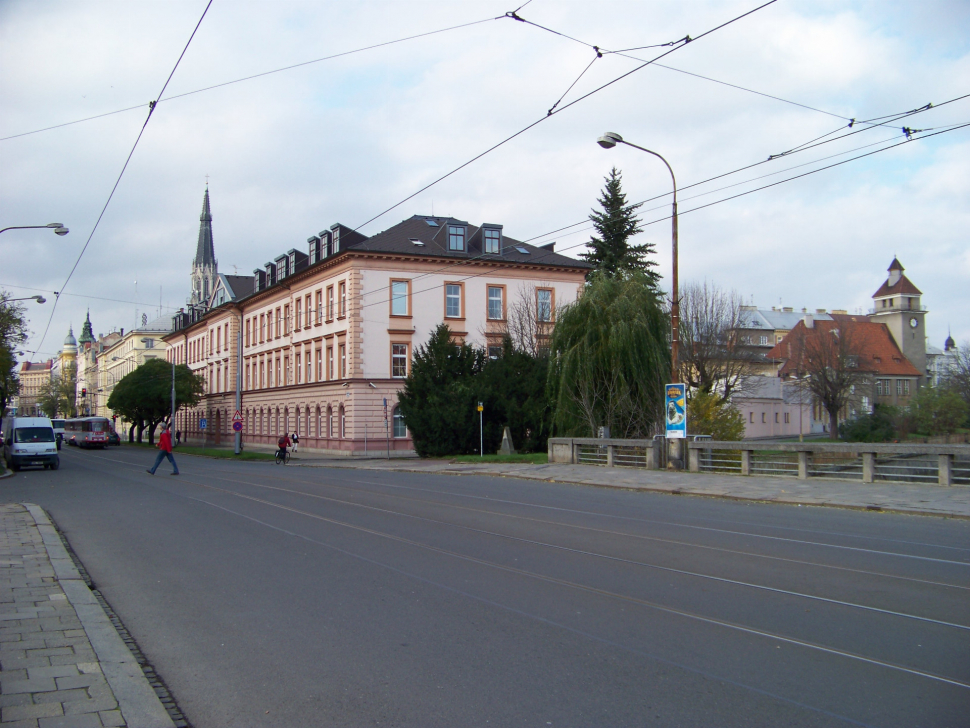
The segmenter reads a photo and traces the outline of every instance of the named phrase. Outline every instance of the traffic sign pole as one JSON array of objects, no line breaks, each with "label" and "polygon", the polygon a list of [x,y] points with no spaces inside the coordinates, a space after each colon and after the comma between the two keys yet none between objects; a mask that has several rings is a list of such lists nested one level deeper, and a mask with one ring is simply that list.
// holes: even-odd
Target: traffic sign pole
[{"label": "traffic sign pole", "polygon": [[480,417],[480,457],[484,457],[483,446],[483,403],[479,402],[477,407]]}]

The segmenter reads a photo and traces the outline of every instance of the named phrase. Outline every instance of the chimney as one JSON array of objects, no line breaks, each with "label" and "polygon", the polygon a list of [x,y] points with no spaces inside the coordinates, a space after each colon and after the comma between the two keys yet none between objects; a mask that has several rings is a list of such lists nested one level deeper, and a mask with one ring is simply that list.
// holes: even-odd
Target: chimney
[{"label": "chimney", "polygon": [[810,329],[814,328],[814,318],[811,314],[807,314],[803,317],[803,321],[806,328]]},{"label": "chimney", "polygon": [[790,313],[794,311],[793,307],[783,307],[783,312]]}]

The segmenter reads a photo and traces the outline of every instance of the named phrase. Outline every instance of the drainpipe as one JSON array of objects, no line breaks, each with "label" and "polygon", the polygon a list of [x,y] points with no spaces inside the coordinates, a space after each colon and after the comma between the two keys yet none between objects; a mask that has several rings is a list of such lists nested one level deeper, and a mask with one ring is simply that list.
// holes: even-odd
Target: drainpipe
[{"label": "drainpipe", "polygon": [[[237,309],[237,318],[238,322],[237,339],[236,389],[235,396],[235,410],[241,412],[242,361],[243,351],[243,319],[241,310]],[[234,453],[238,456],[241,452],[241,440],[242,430],[234,432]]]}]

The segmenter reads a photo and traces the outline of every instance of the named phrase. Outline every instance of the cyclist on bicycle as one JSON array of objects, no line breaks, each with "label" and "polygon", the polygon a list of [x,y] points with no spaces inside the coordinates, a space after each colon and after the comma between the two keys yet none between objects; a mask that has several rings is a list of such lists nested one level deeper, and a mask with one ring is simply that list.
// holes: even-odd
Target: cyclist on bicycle
[{"label": "cyclist on bicycle", "polygon": [[279,449],[276,456],[283,458],[285,460],[287,452],[287,448],[292,444],[290,439],[288,435],[284,433],[278,440],[278,445]]}]

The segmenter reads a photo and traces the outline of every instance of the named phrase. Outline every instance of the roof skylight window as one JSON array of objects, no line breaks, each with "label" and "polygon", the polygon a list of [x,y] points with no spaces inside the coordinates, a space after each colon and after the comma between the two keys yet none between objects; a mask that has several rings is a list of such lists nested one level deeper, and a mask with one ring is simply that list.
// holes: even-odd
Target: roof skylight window
[{"label": "roof skylight window", "polygon": [[433,227],[437,227],[440,225],[433,219],[428,218],[424,220],[429,226]]},{"label": "roof skylight window", "polygon": [[416,238],[409,238],[412,243],[417,246],[423,246],[426,244],[420,240]]},{"label": "roof skylight window", "polygon": [[526,255],[531,254],[528,250],[521,246],[515,246],[515,249],[520,253]]}]

